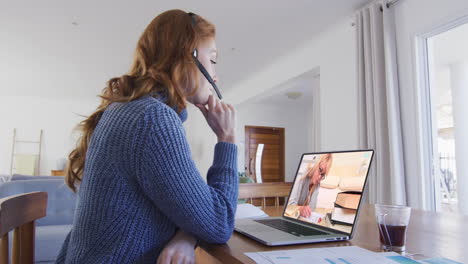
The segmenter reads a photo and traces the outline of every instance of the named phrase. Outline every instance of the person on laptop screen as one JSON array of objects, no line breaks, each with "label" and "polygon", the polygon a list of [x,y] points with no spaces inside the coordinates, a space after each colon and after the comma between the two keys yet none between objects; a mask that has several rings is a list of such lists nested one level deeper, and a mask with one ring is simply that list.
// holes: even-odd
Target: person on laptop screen
[{"label": "person on laptop screen", "polygon": [[[319,191],[320,182],[324,180],[328,174],[333,160],[332,154],[323,154],[321,155],[314,155],[308,164],[306,173],[298,179],[298,183],[293,188],[288,204],[288,212],[291,216],[298,217],[310,218],[312,215],[317,203],[317,199]],[[313,222],[318,222],[318,218],[317,220]]]}]

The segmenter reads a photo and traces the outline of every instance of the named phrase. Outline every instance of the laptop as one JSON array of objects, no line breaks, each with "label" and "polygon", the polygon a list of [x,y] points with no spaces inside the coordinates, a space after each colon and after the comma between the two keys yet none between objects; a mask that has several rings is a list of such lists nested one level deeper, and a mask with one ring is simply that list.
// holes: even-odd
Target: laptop
[{"label": "laptop", "polygon": [[355,150],[351,151],[308,153],[302,154],[293,184],[281,217],[248,218],[236,220],[234,230],[244,235],[269,246],[274,246],[344,240],[350,240],[353,236],[354,227],[356,223],[362,198],[374,152],[373,150]]}]

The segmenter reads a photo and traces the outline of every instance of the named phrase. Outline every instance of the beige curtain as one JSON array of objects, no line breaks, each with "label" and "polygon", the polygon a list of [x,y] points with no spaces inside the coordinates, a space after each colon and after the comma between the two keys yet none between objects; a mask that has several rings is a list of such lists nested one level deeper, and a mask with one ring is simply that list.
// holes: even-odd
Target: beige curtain
[{"label": "beige curtain", "polygon": [[368,187],[365,196],[370,203],[401,204],[406,206],[407,202],[406,176],[404,166],[402,130],[400,113],[399,92],[396,56],[396,45],[393,13],[391,8],[386,8],[386,1],[379,1],[370,4],[356,14],[357,40],[358,101],[358,114],[359,144],[362,149],[370,148],[375,149],[375,155],[368,182]]}]

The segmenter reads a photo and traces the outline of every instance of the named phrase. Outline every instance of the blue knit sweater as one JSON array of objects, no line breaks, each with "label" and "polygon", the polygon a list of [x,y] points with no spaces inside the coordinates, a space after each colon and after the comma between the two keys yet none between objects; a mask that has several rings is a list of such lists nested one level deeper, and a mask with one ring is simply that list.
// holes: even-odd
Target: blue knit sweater
[{"label": "blue knit sweater", "polygon": [[224,142],[216,143],[213,164],[208,171],[206,183],[202,178],[193,161],[182,123],[188,117],[185,109],[180,114],[165,104],[163,100],[146,96],[128,103],[112,103],[104,112],[91,138],[86,157],[83,180],[78,191],[78,200],[72,229],[66,238],[57,259],[57,263],[155,263],[159,254],[179,228],[208,243],[225,243],[230,237],[233,230],[238,190],[237,165],[237,149],[235,144]]}]

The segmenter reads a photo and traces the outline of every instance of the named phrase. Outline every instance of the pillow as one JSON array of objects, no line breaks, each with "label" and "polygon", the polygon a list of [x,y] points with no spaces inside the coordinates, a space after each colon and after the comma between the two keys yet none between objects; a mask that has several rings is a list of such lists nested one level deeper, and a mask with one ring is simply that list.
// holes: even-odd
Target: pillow
[{"label": "pillow", "polygon": [[361,176],[359,177],[345,177],[341,178],[341,180],[339,184],[340,189],[344,191],[362,191],[364,184],[365,180],[365,176]]},{"label": "pillow", "polygon": [[11,179],[11,175],[4,174],[0,174],[0,183],[4,183],[10,181]]},{"label": "pillow", "polygon": [[332,189],[337,188],[340,182],[340,177],[338,176],[334,176],[330,175],[326,177],[325,178],[324,180],[320,182],[320,187],[326,188],[328,189]]}]

